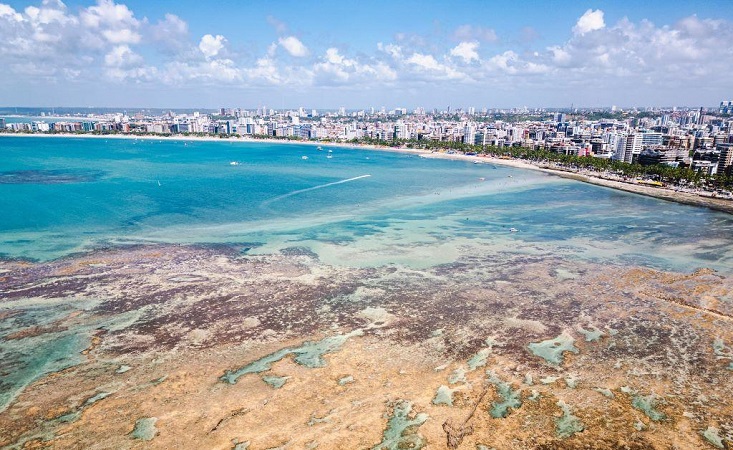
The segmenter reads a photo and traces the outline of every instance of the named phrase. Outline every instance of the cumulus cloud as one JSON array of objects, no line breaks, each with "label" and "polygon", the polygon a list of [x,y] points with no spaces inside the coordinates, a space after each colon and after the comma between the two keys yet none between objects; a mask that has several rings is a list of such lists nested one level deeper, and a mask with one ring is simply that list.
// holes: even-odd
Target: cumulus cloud
[{"label": "cumulus cloud", "polygon": [[473,61],[479,61],[479,56],[477,50],[479,46],[479,42],[462,42],[450,50],[450,55],[457,57],[461,59],[466,63],[470,63]]},{"label": "cumulus cloud", "polygon": [[523,59],[520,55],[510,50],[494,56],[486,62],[486,67],[490,70],[496,70],[507,74],[514,75],[520,74],[527,75],[541,74],[548,71],[549,67],[543,64]]},{"label": "cumulus cloud", "polygon": [[183,46],[184,42],[188,35],[188,24],[175,14],[166,13],[163,20],[158,21],[155,25],[151,26],[150,30],[150,34],[153,40],[164,43],[168,46],[174,48]]},{"label": "cumulus cloud", "polygon": [[111,0],[99,0],[97,4],[82,11],[80,15],[81,21],[87,28],[100,30],[102,36],[109,42],[113,44],[128,43],[138,43],[141,39],[141,35],[136,31],[140,28],[141,22],[134,17],[134,14],[126,5],[118,4]]},{"label": "cumulus cloud", "polygon": [[104,59],[107,66],[114,67],[128,67],[137,65],[142,62],[142,57],[131,50],[128,45],[120,45],[113,48],[110,52],[106,54]]},{"label": "cumulus cloud", "polygon": [[467,76],[449,65],[440,63],[432,54],[413,53],[411,57],[406,60],[407,64],[412,66],[412,69],[417,69],[421,72],[417,73],[413,72],[413,76],[417,74],[419,79],[450,79],[455,80],[463,78]]},{"label": "cumulus cloud", "polygon": [[205,34],[201,39],[199,43],[198,47],[201,52],[207,59],[215,57],[224,47],[225,37],[221,35],[214,36],[210,34]]},{"label": "cumulus cloud", "polygon": [[590,32],[602,29],[605,27],[604,16],[604,12],[601,10],[594,10],[588,9],[578,20],[573,29],[573,33],[577,35],[583,35]]},{"label": "cumulus cloud", "polygon": [[297,38],[293,36],[287,36],[289,37],[280,38],[278,41],[280,45],[292,56],[297,57],[304,57],[309,55],[309,51],[305,45]]},{"label": "cumulus cloud", "polygon": [[327,84],[342,84],[348,82],[352,84],[371,83],[377,81],[392,81],[397,79],[397,72],[387,64],[381,61],[373,62],[361,62],[355,59],[346,57],[340,54],[338,48],[328,48],[321,62],[314,64],[314,73],[320,83]]},{"label": "cumulus cloud", "polygon": [[23,16],[19,13],[13,8],[9,5],[5,4],[0,4],[0,18],[11,20],[9,21],[19,22],[23,21]]}]

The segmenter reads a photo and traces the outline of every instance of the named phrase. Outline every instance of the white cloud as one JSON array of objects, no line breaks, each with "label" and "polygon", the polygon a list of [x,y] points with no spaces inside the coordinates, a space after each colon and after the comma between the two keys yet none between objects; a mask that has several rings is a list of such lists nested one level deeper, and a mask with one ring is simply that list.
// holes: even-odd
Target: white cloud
[{"label": "white cloud", "polygon": [[168,44],[171,47],[181,47],[183,44],[183,40],[187,38],[189,29],[187,23],[175,14],[166,13],[163,20],[157,22],[150,30],[151,36],[154,40]]},{"label": "white cloud", "polygon": [[569,52],[565,49],[559,46],[553,46],[547,48],[552,54],[552,60],[556,65],[561,66],[565,65],[571,61],[571,56]]},{"label": "white cloud", "polygon": [[498,41],[498,37],[496,33],[493,29],[469,25],[465,24],[458,27],[453,33],[453,39],[460,41],[473,41],[494,42]]},{"label": "white cloud", "polygon": [[409,63],[414,64],[423,68],[431,70],[441,70],[442,66],[438,62],[432,55],[427,55],[418,53],[414,53],[406,62]]},{"label": "white cloud", "polygon": [[466,75],[451,67],[440,63],[432,55],[419,53],[416,52],[409,58],[405,62],[409,65],[413,65],[412,69],[418,68],[420,72],[416,74],[413,70],[413,75],[417,75],[418,78],[427,79],[451,79],[455,80],[463,78],[467,78]]},{"label": "white cloud", "polygon": [[380,61],[374,62],[363,62],[341,55],[337,48],[328,48],[321,62],[315,64],[313,69],[318,83],[324,85],[349,83],[353,85],[368,83],[373,83],[378,81],[385,82],[393,81],[398,78],[395,70],[385,63]]},{"label": "white cloud", "polygon": [[49,2],[45,2],[42,8],[31,6],[27,7],[24,11],[30,22],[37,24],[50,24],[54,23],[67,24],[73,24],[77,23],[77,19],[74,17],[66,15],[66,8],[64,4],[59,2],[60,3],[53,4]]},{"label": "white cloud", "polygon": [[205,34],[201,39],[198,47],[202,54],[208,59],[215,57],[224,47],[225,37],[221,35],[214,36],[210,34]]},{"label": "white cloud", "polygon": [[113,48],[109,53],[105,55],[105,65],[112,67],[128,67],[138,65],[142,62],[142,57],[131,50],[128,45],[120,45]]},{"label": "white cloud", "polygon": [[307,48],[300,40],[293,36],[289,36],[284,38],[280,38],[278,41],[281,46],[292,56],[297,57],[304,57],[308,55],[309,51]]},{"label": "white cloud", "polygon": [[461,58],[465,63],[470,63],[475,60],[475,61],[479,61],[479,56],[477,50],[479,46],[479,42],[462,42],[459,44],[450,51],[450,55]]},{"label": "white cloud", "polygon": [[113,81],[117,82],[132,81],[140,83],[141,82],[148,82],[155,81],[158,77],[158,69],[154,67],[137,67],[126,69],[116,67],[112,67],[105,70],[105,75]]},{"label": "white cloud", "polygon": [[139,26],[139,21],[135,19],[132,11],[125,5],[117,4],[111,0],[98,0],[97,5],[86,9],[81,12],[81,18],[84,24],[93,28],[107,27],[114,28],[135,28]]},{"label": "white cloud", "polygon": [[520,55],[510,50],[494,56],[487,61],[486,66],[489,70],[497,70],[506,74],[513,75],[529,75],[540,74],[549,71],[549,67],[543,64],[523,59]]},{"label": "white cloud", "polygon": [[256,61],[255,67],[248,69],[245,71],[247,78],[264,81],[269,84],[276,85],[282,83],[282,78],[274,61],[269,58],[261,58]]},{"label": "white cloud", "polygon": [[377,45],[378,50],[386,53],[395,59],[402,59],[403,55],[401,47],[395,44],[390,44],[384,45],[381,41]]},{"label": "white cloud", "polygon": [[213,60],[194,62],[175,61],[166,65],[163,71],[158,75],[166,84],[173,85],[181,84],[191,81],[199,82],[205,85],[218,85],[225,83],[239,82],[243,80],[243,72],[231,59],[213,59]]},{"label": "white cloud", "polygon": [[10,19],[12,21],[19,22],[23,22],[23,16],[19,13],[13,8],[9,5],[0,3],[0,18],[6,19]]},{"label": "white cloud", "polygon": [[604,16],[604,12],[601,10],[596,10],[588,9],[578,20],[573,29],[574,34],[579,35],[583,35],[590,32],[602,29],[605,27]]},{"label": "white cloud", "polygon": [[141,40],[141,35],[129,29],[116,29],[118,30],[108,29],[110,30],[105,30],[101,33],[109,43],[116,44],[121,44],[126,43],[130,44],[139,43]]},{"label": "white cloud", "polygon": [[111,0],[98,0],[98,4],[85,9],[81,11],[80,16],[81,23],[89,30],[97,30],[104,37],[106,41],[112,44],[137,43],[141,41],[141,35],[136,31],[141,27],[141,22],[134,17],[134,14],[126,5],[118,4]]}]

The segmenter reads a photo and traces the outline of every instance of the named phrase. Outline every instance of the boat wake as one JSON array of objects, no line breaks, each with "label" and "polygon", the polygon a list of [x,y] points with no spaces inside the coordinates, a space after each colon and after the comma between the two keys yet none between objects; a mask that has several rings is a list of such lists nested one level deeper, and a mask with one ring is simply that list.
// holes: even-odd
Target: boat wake
[{"label": "boat wake", "polygon": [[303,189],[298,190],[287,193],[273,198],[265,201],[262,204],[262,206],[267,206],[275,202],[292,196],[311,191],[324,188],[357,180],[370,177],[370,174],[363,175],[338,181]]}]

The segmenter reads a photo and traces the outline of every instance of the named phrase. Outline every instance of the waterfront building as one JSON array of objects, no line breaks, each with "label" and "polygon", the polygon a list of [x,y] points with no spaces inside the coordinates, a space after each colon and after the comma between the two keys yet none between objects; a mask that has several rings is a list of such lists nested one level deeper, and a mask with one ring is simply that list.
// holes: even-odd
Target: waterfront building
[{"label": "waterfront building", "polygon": [[635,162],[641,152],[642,148],[643,135],[640,133],[632,133],[626,137],[624,149],[624,156],[623,161],[629,163]]}]

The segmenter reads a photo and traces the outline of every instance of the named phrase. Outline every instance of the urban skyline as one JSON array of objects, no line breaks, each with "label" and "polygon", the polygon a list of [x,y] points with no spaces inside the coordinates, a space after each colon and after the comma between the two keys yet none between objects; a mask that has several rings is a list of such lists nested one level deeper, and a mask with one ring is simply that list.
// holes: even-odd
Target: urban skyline
[{"label": "urban skyline", "polygon": [[458,2],[447,7],[437,3],[401,2],[395,5],[379,2],[364,5],[326,1],[308,8],[289,2],[273,5],[224,2],[211,9],[191,2],[79,1],[24,1],[0,2],[0,60],[7,69],[7,78],[0,89],[0,105],[49,106],[212,108],[228,104],[290,108],[306,104],[319,109],[395,105],[407,107],[444,108],[448,105],[500,108],[516,106],[566,108],[572,105],[587,107],[644,105],[657,106],[714,106],[731,96],[728,75],[733,67],[732,30],[733,4],[724,1],[686,2],[558,2],[516,6],[493,2]]}]

